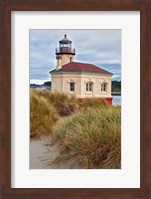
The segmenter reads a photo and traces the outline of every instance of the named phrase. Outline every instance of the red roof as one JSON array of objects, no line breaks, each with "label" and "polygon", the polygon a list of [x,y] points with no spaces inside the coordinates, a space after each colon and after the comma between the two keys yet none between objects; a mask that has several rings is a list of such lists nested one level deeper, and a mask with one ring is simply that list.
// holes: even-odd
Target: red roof
[{"label": "red roof", "polygon": [[70,63],[63,65],[61,69],[52,71],[53,72],[87,72],[107,74],[113,74],[99,67],[92,64],[85,63],[71,62]]}]

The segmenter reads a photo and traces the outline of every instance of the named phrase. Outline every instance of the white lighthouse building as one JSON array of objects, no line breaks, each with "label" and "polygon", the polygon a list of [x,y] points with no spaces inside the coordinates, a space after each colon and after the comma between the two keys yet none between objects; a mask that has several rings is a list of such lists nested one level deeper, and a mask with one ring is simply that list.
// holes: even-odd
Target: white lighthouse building
[{"label": "white lighthouse building", "polygon": [[72,48],[72,41],[68,39],[66,35],[65,34],[63,39],[59,41],[59,48],[56,49],[56,56],[57,64],[56,68],[57,70],[61,68],[64,65],[74,61],[75,49]]},{"label": "white lighthouse building", "polygon": [[112,104],[111,87],[111,79],[113,74],[99,67],[89,63],[83,63],[75,62],[74,59],[75,54],[75,50],[72,46],[72,41],[67,38],[67,34],[66,36],[65,34],[63,39],[59,41],[59,48],[56,49],[56,69],[50,71],[52,84],[52,91],[64,92],[65,93],[75,94],[76,96],[79,100],[83,100],[87,98],[103,99],[105,100],[110,104]]}]

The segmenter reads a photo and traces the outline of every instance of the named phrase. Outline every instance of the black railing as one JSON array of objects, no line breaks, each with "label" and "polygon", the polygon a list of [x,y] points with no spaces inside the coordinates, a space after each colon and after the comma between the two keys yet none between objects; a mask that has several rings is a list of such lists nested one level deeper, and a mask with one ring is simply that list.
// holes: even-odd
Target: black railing
[{"label": "black railing", "polygon": [[56,48],[56,54],[65,53],[65,54],[68,53],[75,54],[75,49],[74,48],[66,47],[59,47],[61,48]]}]

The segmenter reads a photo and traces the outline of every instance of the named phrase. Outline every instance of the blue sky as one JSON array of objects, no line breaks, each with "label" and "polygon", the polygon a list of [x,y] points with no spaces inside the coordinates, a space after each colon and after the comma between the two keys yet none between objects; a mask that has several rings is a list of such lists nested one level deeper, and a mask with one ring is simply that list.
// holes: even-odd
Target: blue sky
[{"label": "blue sky", "polygon": [[30,30],[30,83],[42,84],[46,81],[50,81],[52,76],[48,72],[56,68],[55,49],[59,46],[59,42],[64,36],[65,33],[72,42],[72,47],[76,49],[76,53],[74,61],[79,62],[90,63],[98,66],[105,69],[114,74],[111,79],[121,81],[121,30]]}]

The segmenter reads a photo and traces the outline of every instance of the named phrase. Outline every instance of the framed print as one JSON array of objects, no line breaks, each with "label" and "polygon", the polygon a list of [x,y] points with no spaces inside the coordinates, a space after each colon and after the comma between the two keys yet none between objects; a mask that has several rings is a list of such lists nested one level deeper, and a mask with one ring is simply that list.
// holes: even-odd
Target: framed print
[{"label": "framed print", "polygon": [[[14,177],[12,177],[12,185],[14,188],[18,188],[26,187],[26,188],[88,188],[93,186],[95,189],[97,186],[98,188],[112,187],[113,188],[122,187],[126,188],[138,188],[140,186],[140,169],[138,165],[140,164],[139,156],[140,156],[140,149],[139,149],[139,125],[136,126],[135,123],[139,124],[139,100],[137,100],[137,104],[133,97],[129,102],[126,99],[129,99],[129,93],[132,93],[136,89],[134,97],[139,98],[139,73],[140,73],[139,60],[140,60],[139,54],[140,54],[139,42],[140,28],[139,27],[140,20],[140,15],[139,12],[131,12],[127,17],[127,13],[71,12],[62,13],[60,12],[53,13],[45,12],[44,14],[39,12],[32,17],[30,13],[23,13],[12,12],[12,24],[16,24],[12,27],[12,39],[16,45],[13,47],[14,51],[12,52],[12,66],[15,79],[12,77],[12,102],[14,104],[14,107],[18,107],[19,102],[24,98],[24,107],[22,107],[22,112],[13,110],[13,118],[17,118],[14,121],[12,127],[12,149],[11,150],[13,158],[12,169],[12,173],[16,173]],[[63,41],[61,40],[60,52],[64,41],[72,42],[67,36],[76,34],[78,46],[85,41],[86,49],[80,52],[81,47],[76,48],[77,54],[74,55],[74,62],[69,63],[74,64],[74,66],[70,66],[69,74],[70,75],[68,79],[68,74],[64,72],[65,76],[61,80],[57,79],[57,86],[59,81],[65,82],[63,84],[65,89],[69,88],[69,83],[75,83],[75,90],[78,87],[78,81],[83,82],[81,87],[85,89],[81,96],[77,96],[77,98],[80,98],[80,106],[76,114],[76,109],[73,114],[67,114],[70,109],[62,104],[64,98],[68,99],[71,108],[75,104],[79,104],[72,98],[72,105],[69,99],[64,95],[59,97],[59,94],[53,91],[53,86],[55,86],[55,78],[60,78],[61,75],[59,69],[56,74],[51,74],[53,99],[55,98],[55,107],[57,107],[56,111],[57,113],[53,112],[54,109],[52,109],[54,119],[58,113],[63,123],[64,117],[66,121],[71,119],[74,120],[72,127],[72,122],[69,125],[64,123],[64,125],[68,125],[66,132],[69,132],[73,131],[75,125],[79,129],[78,132],[72,132],[72,136],[82,131],[82,136],[85,136],[88,144],[85,143],[86,154],[83,153],[83,149],[81,150],[82,154],[74,155],[75,159],[80,157],[83,167],[80,167],[80,165],[76,164],[79,169],[74,170],[74,169],[66,170],[69,167],[65,165],[66,162],[65,157],[69,158],[70,150],[67,150],[67,143],[69,143],[69,137],[71,138],[71,136],[65,134],[65,139],[64,138],[58,147],[58,142],[55,141],[54,136],[58,134],[57,131],[53,133],[53,129],[46,128],[48,132],[50,130],[48,137],[45,135],[44,141],[45,143],[41,143],[43,140],[42,136],[36,138],[36,133],[44,132],[45,129],[42,122],[35,127],[34,120],[37,124],[38,118],[43,118],[41,115],[37,116],[39,113],[37,111],[42,109],[39,108],[39,100],[46,100],[44,96],[42,98],[38,95],[43,95],[44,92],[47,97],[49,95],[49,102],[46,107],[53,105],[54,102],[50,100],[52,98],[49,90],[30,89],[30,144],[29,144],[29,135],[26,132],[29,132],[29,71],[28,62],[30,54],[30,75],[32,76],[32,70],[36,68],[34,74],[38,73],[39,68],[43,68],[44,73],[49,75],[49,71],[54,69],[53,63],[48,64],[48,70],[44,72],[45,65],[38,67],[38,63],[43,63],[44,59],[46,62],[47,58],[41,55],[47,47],[43,47],[43,50],[41,52],[40,47],[42,43],[42,47],[44,43],[50,43],[54,48],[58,40],[55,40],[56,36],[58,33],[67,31],[68,35],[64,36]],[[97,92],[95,91],[95,87],[99,87],[100,84],[107,83],[107,85],[110,84],[110,79],[111,74],[93,73],[92,68],[97,68],[97,62],[94,66],[91,65],[91,73],[86,73],[83,70],[82,74],[81,81],[77,70],[76,70],[76,76],[74,72],[71,73],[72,68],[75,68],[75,65],[80,68],[84,64],[85,69],[86,67],[90,68],[91,61],[94,64],[94,60],[97,60],[97,58],[89,61],[87,57],[92,57],[100,53],[98,62],[103,61],[101,46],[110,46],[109,49],[114,49],[114,60],[116,51],[118,52],[118,59],[120,64],[120,46],[126,46],[127,43],[133,43],[133,46],[130,51],[122,55],[122,101],[125,101],[128,106],[122,106],[122,120],[123,126],[128,126],[122,129],[122,136],[120,136],[121,126],[120,127],[121,117],[120,117],[120,107],[113,108],[118,110],[114,110],[113,115],[117,111],[117,115],[114,117],[119,118],[116,120],[117,122],[114,121],[115,131],[110,134],[114,134],[117,141],[115,142],[117,147],[115,150],[119,151],[113,157],[119,161],[112,160],[113,166],[102,166],[104,161],[99,163],[100,158],[98,158],[98,164],[96,160],[97,156],[90,156],[92,153],[101,155],[99,142],[93,138],[98,137],[97,130],[90,130],[95,125],[90,122],[94,122],[94,118],[89,121],[89,126],[81,130],[79,119],[76,121],[76,118],[85,118],[84,124],[86,125],[89,119],[83,115],[89,115],[93,118],[92,114],[95,109],[94,106],[89,108],[87,105],[93,99],[89,97],[89,101],[87,102],[82,99],[83,98],[89,96],[92,92],[87,92],[87,89],[90,89],[90,85],[86,86],[87,83],[92,83],[91,89],[93,87],[93,98],[95,93],[95,98],[110,98],[109,94],[105,95],[101,90],[101,95],[99,95],[99,88]],[[48,162],[53,161],[52,158],[61,144],[62,152],[60,155],[53,160],[56,161],[58,166],[53,169],[52,164],[46,165],[46,161],[42,161],[48,159]],[[113,69],[111,67],[110,70],[103,66],[103,62],[99,68],[103,68],[107,71],[114,73],[112,79],[119,74],[120,75],[120,69],[116,73],[115,68],[118,68],[117,63],[115,62],[116,66],[113,66],[113,61],[111,61]],[[32,65],[38,58],[34,61],[33,50],[35,49],[33,44],[36,44],[36,49],[40,50],[39,58],[42,57],[42,61],[39,60],[35,66]],[[74,21],[75,29],[67,29],[67,27],[70,28],[70,24],[66,22],[66,27],[63,27],[60,17],[65,19],[62,20],[67,21],[69,17],[71,22]],[[86,55],[84,59],[76,62],[77,59],[82,59],[82,58],[78,58],[78,54],[91,51],[91,55]],[[54,49],[49,49],[46,52],[50,51],[51,55],[48,54],[48,60],[54,60]],[[127,117],[129,117],[126,107],[131,107],[131,114],[135,114],[130,120],[126,120]],[[88,19],[90,14],[91,18],[94,25],[92,26],[92,22],[89,27],[85,22],[84,18]],[[103,121],[101,122],[100,112],[96,119],[100,118],[99,123],[103,122],[107,129],[107,124],[105,121],[105,114],[103,114]],[[83,175],[83,183],[78,183],[78,180],[73,180],[72,182],[69,179],[75,179]],[[41,41],[40,37],[38,36],[38,41],[36,41],[36,36],[33,37],[33,35],[42,35],[45,41]],[[41,175],[41,183],[37,184],[36,176]],[[76,147],[75,142],[73,147],[79,148],[83,146],[79,143],[84,139],[77,140],[79,147]],[[133,180],[130,181],[125,177],[131,173]],[[130,74],[136,73],[135,82],[133,82],[133,85],[130,84],[131,81],[133,81],[133,75]],[[41,146],[47,145],[48,150],[46,149],[42,153]],[[33,103],[31,102],[37,98],[39,99],[38,101],[36,100],[36,107],[33,108]],[[28,43],[27,39],[30,37],[30,47],[25,50]],[[135,139],[135,149],[129,146],[134,146],[133,144],[130,144],[133,139]],[[88,43],[81,35],[88,35]],[[108,144],[107,150],[110,151],[110,146],[114,147],[112,143]],[[92,53],[92,49],[97,48],[98,53]],[[107,53],[107,60],[110,60],[111,53]],[[93,21],[100,20],[99,26],[96,24]],[[19,129],[23,126],[22,134],[19,134]],[[22,159],[22,163],[18,162],[22,158],[22,153],[24,154],[24,159]],[[91,158],[91,161],[86,162],[88,155]],[[71,157],[73,164],[68,164],[71,168],[75,164]],[[112,120],[109,115],[108,120],[111,120],[109,123],[111,127]],[[93,41],[91,45],[93,47],[87,46],[91,40]],[[90,146],[93,145],[95,149],[93,153]],[[107,181],[100,182],[99,179],[108,179]],[[111,18],[113,20],[114,17],[114,24],[111,26]],[[45,165],[39,169],[41,163],[45,163]],[[116,174],[116,183],[112,183]],[[53,44],[53,41],[50,42],[51,36],[53,40],[57,41]],[[20,52],[19,59],[15,52]],[[130,133],[133,128],[134,133],[133,133],[134,138]],[[120,148],[120,137],[123,141]],[[27,182],[23,181],[21,179],[28,178]],[[77,18],[81,20],[81,24],[79,25]],[[130,47],[122,47],[122,51]],[[35,144],[37,145],[40,142],[40,145],[35,149]],[[50,39],[46,40],[48,34],[50,36]],[[116,47],[113,47],[110,45],[115,43]],[[103,56],[107,50],[103,49]],[[19,51],[20,48],[24,49],[24,52]],[[91,132],[91,139],[89,139],[89,132]],[[128,154],[128,149],[131,151],[131,155]],[[60,86],[55,88],[54,90],[60,89]],[[42,101],[40,108],[45,103]],[[37,55],[37,52],[34,52],[34,57]],[[66,61],[69,55],[66,53]],[[20,65],[28,65],[21,68]],[[111,111],[109,107],[105,111]],[[51,124],[48,118],[48,126]],[[22,148],[22,153],[20,153],[20,148]],[[30,153],[30,163],[28,155]],[[64,147],[63,143],[65,143],[66,150]],[[75,148],[74,152],[77,153],[77,150]],[[98,40],[99,40],[99,46],[97,46]],[[40,42],[40,46],[38,47],[38,42]],[[85,60],[87,60],[88,65],[87,66]],[[47,126],[47,120],[44,123]],[[121,165],[120,165],[120,156],[121,156]],[[128,164],[129,162],[133,162],[133,164]],[[59,162],[60,159],[65,161]],[[24,38],[23,35],[28,34]],[[72,48],[74,49],[74,45],[72,44]],[[24,88],[20,90],[20,86]],[[63,102],[67,104],[67,100]],[[93,114],[95,118],[97,114]],[[48,154],[47,158],[44,154]],[[95,157],[95,161],[93,161],[93,157]],[[61,26],[61,29],[56,29]],[[29,30],[29,27],[34,28]],[[105,44],[102,43],[102,41],[105,41]],[[31,49],[29,53],[28,50],[29,48]],[[109,86],[108,86],[108,91],[110,91]],[[93,132],[97,133],[94,136]],[[35,116],[37,116],[37,119],[35,120]],[[57,121],[59,126],[59,119]],[[42,23],[40,23],[42,17]],[[38,20],[38,24],[35,23]],[[52,35],[56,35],[53,38]],[[70,47],[67,47],[69,51]],[[69,67],[69,65],[63,65]],[[61,98],[61,101],[57,102]],[[97,104],[97,108],[100,106]],[[20,121],[18,125],[17,121]],[[128,130],[128,127],[132,128]],[[88,152],[90,147],[90,153]],[[135,159],[135,165],[133,160]],[[121,181],[125,182],[121,184]],[[122,24],[123,20],[125,23]],[[31,78],[32,81],[35,79]],[[131,24],[129,19],[131,19]],[[98,34],[98,39],[96,39]],[[129,92],[127,92],[127,87]],[[55,96],[57,95],[57,100]],[[137,115],[135,110],[137,110]],[[62,127],[60,127],[62,132]],[[111,132],[111,130],[106,130]],[[75,139],[70,139],[75,141]],[[56,176],[56,178],[51,176]],[[66,175],[66,180],[64,180]],[[30,17],[30,20],[27,18]],[[49,24],[46,22],[49,21]],[[30,25],[27,24],[30,22]],[[64,58],[61,59],[61,62]],[[40,75],[42,74],[41,70]],[[67,90],[64,93],[67,93]],[[98,100],[101,102],[101,99]],[[99,127],[100,130],[102,127]],[[103,144],[104,147],[106,144]],[[69,144],[68,149],[70,148]],[[63,167],[65,170],[62,170]]]},{"label": "framed print", "polygon": [[[0,149],[1,157],[1,198],[126,198],[142,198],[146,199],[151,197],[150,186],[150,130],[150,72],[150,59],[151,47],[150,43],[151,25],[151,1],[124,1],[120,0],[116,2],[108,1],[51,1],[47,0],[42,2],[38,0],[24,1],[20,0],[8,1],[2,0],[0,6],[1,25],[0,34],[1,66],[1,139]],[[106,138],[99,138],[103,144],[99,146],[97,130],[96,126],[102,129],[107,129],[103,135],[107,136],[106,132],[110,131],[114,135],[116,146],[102,141]],[[49,152],[54,150],[60,144],[60,155],[54,157],[54,167],[50,164],[51,160],[46,156],[46,151],[42,152],[42,147],[48,147]],[[113,104],[111,93],[119,92],[117,82],[120,83],[122,98],[120,107]],[[41,144],[38,133],[46,130],[56,134],[52,138]],[[98,109],[99,103],[89,100],[89,104],[84,99],[89,97],[103,99],[103,103],[109,103],[108,108]],[[56,94],[61,88],[64,93],[74,94],[72,100],[63,94]],[[111,115],[116,118],[111,129]],[[43,86],[37,86],[39,80],[43,80]],[[81,113],[86,122],[81,125]],[[106,117],[109,122],[109,128],[104,122]],[[64,108],[63,99],[69,100]],[[93,109],[92,104],[97,104],[97,109]],[[121,106],[121,121],[119,117],[119,110]],[[53,128],[55,122],[57,128],[56,132]],[[75,140],[75,136],[80,136],[80,140]],[[41,110],[44,117],[38,115]],[[53,118],[52,127],[49,118]],[[50,95],[50,79],[52,86]],[[61,135],[62,140],[56,140]],[[86,132],[86,124],[88,133],[83,137]],[[48,94],[51,101],[47,101]],[[112,90],[111,89],[111,75],[112,79]],[[78,87],[80,81],[82,86]],[[113,81],[116,80],[116,87]],[[106,126],[101,127],[100,123]],[[109,110],[110,114],[106,115]]]}]

